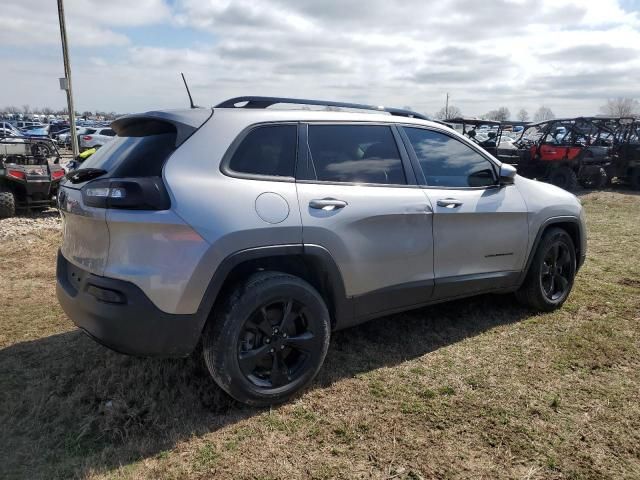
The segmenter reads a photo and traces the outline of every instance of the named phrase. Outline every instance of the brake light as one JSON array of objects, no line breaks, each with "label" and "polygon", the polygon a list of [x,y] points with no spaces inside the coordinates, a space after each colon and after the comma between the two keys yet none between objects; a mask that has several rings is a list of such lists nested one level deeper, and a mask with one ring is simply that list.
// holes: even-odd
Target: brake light
[{"label": "brake light", "polygon": [[88,183],[81,189],[85,205],[100,208],[128,209],[133,210],[165,210],[170,208],[170,198],[160,177],[143,177],[139,178],[113,179],[103,180],[99,179]]},{"label": "brake light", "polygon": [[66,173],[62,170],[57,170],[52,172],[52,179],[55,180],[62,178],[65,174]]},{"label": "brake light", "polygon": [[7,175],[14,178],[18,179],[23,180],[27,177],[26,176],[25,172],[18,170],[7,169]]},{"label": "brake light", "polygon": [[82,137],[84,139],[82,140],[88,141],[92,139],[92,136],[88,135],[86,135]]}]

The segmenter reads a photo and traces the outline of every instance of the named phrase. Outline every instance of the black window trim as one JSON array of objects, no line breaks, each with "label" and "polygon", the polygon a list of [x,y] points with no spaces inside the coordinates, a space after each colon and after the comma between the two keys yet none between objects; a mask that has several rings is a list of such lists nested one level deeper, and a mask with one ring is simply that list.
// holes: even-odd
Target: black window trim
[{"label": "black window trim", "polygon": [[[223,175],[234,178],[253,180],[285,182],[294,183],[299,160],[299,152],[300,122],[296,121],[268,121],[252,124],[244,128],[235,138],[225,152],[220,163],[220,170]],[[257,174],[242,172],[238,172],[230,168],[229,164],[235,153],[241,144],[248,135],[255,130],[267,126],[281,126],[284,125],[291,125],[297,127],[296,134],[296,148],[294,166],[294,176],[284,176]]]},{"label": "black window trim", "polygon": [[[499,179],[499,171],[500,165],[485,152],[475,145],[461,140],[444,129],[427,126],[412,124],[398,124],[398,128],[401,137],[409,154],[413,168],[415,169],[420,187],[424,189],[443,190],[484,190],[489,189],[502,188]],[[423,171],[416,153],[404,128],[416,128],[431,131],[445,135],[467,146],[477,153],[491,164],[494,172],[495,184],[487,186],[472,187],[468,186],[464,187],[442,186],[428,185]]]},{"label": "black window trim", "polygon": [[[420,188],[411,164],[410,158],[405,145],[398,130],[396,122],[384,122],[324,120],[317,121],[307,121],[301,122],[301,128],[299,136],[299,149],[298,165],[301,167],[297,170],[296,183],[313,184],[375,187],[398,188]],[[343,182],[322,180],[318,180],[311,172],[312,162],[309,154],[308,135],[308,127],[311,125],[349,125],[372,126],[385,126],[390,127],[397,148],[401,159],[401,163],[407,184],[364,183],[358,182]]]}]

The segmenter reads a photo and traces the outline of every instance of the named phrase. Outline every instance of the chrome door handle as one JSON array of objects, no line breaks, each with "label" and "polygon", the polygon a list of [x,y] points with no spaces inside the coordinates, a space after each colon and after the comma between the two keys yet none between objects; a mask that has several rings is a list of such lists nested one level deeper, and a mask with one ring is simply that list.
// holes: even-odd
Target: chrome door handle
[{"label": "chrome door handle", "polygon": [[463,202],[459,200],[452,198],[444,198],[446,199],[441,199],[437,201],[437,205],[441,207],[450,208],[457,208],[463,205]]},{"label": "chrome door handle", "polygon": [[318,209],[331,210],[339,209],[343,208],[349,204],[345,201],[332,198],[325,198],[323,199],[314,199],[309,202],[310,208]]}]

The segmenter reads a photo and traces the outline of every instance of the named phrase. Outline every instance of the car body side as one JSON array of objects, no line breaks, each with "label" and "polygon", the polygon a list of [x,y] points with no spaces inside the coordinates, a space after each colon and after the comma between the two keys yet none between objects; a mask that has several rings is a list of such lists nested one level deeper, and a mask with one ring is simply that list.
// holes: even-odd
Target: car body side
[{"label": "car body side", "polygon": [[[171,344],[171,337],[140,347],[136,353],[186,355],[194,348],[211,309],[233,279],[248,270],[273,268],[303,276],[328,299],[334,329],[342,328],[401,309],[384,309],[386,290],[407,287],[407,303],[404,309],[448,299],[426,297],[417,303],[410,298],[421,286],[385,284],[379,296],[367,300],[380,303],[381,308],[361,315],[357,310],[357,294],[365,293],[349,280],[348,265],[340,264],[325,245],[305,242],[298,182],[292,177],[253,178],[227,175],[220,166],[237,138],[250,127],[272,123],[341,122],[414,126],[443,131],[445,127],[429,122],[380,114],[282,110],[247,111],[217,108],[211,117],[173,153],[164,166],[163,179],[171,199],[171,209],[166,211],[130,211],[85,207],[78,192],[69,191],[67,201],[80,205],[83,215],[71,221],[82,222],[90,215],[104,220],[104,229],[86,228],[86,237],[63,243],[61,261],[69,263],[68,269],[83,268],[98,282],[108,278],[131,286],[132,295],[144,294],[158,319],[173,326],[164,331],[176,332],[176,327],[190,330],[179,345],[168,350],[160,343]],[[515,290],[524,279],[528,262],[543,231],[551,224],[558,224],[570,230],[581,259],[586,255],[586,235],[581,205],[574,196],[554,186],[516,176],[513,186],[503,188],[516,188],[526,204],[528,229],[526,251],[520,252],[523,259],[517,283],[488,285],[486,289],[472,292]],[[286,206],[288,213],[277,221],[266,221],[258,215],[257,198],[267,193],[270,200]],[[475,144],[448,128],[447,133],[477,151]],[[492,163],[499,169],[500,162],[491,156]],[[420,184],[406,187],[421,189]],[[127,344],[119,349],[128,352]]]}]

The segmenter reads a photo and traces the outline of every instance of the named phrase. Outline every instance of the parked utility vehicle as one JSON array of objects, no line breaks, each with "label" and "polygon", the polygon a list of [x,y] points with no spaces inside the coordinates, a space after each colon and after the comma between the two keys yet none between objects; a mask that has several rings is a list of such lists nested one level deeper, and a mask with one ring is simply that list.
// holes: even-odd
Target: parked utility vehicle
[{"label": "parked utility vehicle", "polygon": [[[554,186],[520,177],[512,166],[503,164],[466,137],[411,111],[335,102],[261,97],[242,97],[226,101],[211,109],[150,112],[122,117],[111,124],[118,135],[67,176],[58,195],[64,226],[57,270],[57,295],[64,310],[87,334],[116,351],[143,356],[186,356],[201,342],[206,364],[215,381],[236,400],[257,406],[283,402],[314,379],[326,355],[332,331],[356,325],[369,319],[442,301],[490,292],[514,293],[532,309],[547,311],[560,307],[567,298],[587,252],[583,207],[574,195]],[[267,108],[279,104],[378,110],[372,113]]]},{"label": "parked utility vehicle", "polygon": [[603,186],[606,182],[606,169],[610,163],[611,148],[599,140],[602,134],[602,128],[589,118],[580,117],[569,119],[555,119],[537,123],[526,126],[517,142],[512,147],[498,148],[498,156],[502,161],[516,166],[522,175],[546,181],[572,192],[580,182],[585,186]]},{"label": "parked utility vehicle", "polygon": [[40,210],[56,205],[56,197],[59,184],[65,173],[60,164],[56,149],[52,146],[55,155],[48,155],[49,150],[41,148],[42,142],[27,137],[7,136],[0,136],[0,219],[14,216],[17,210]]}]

